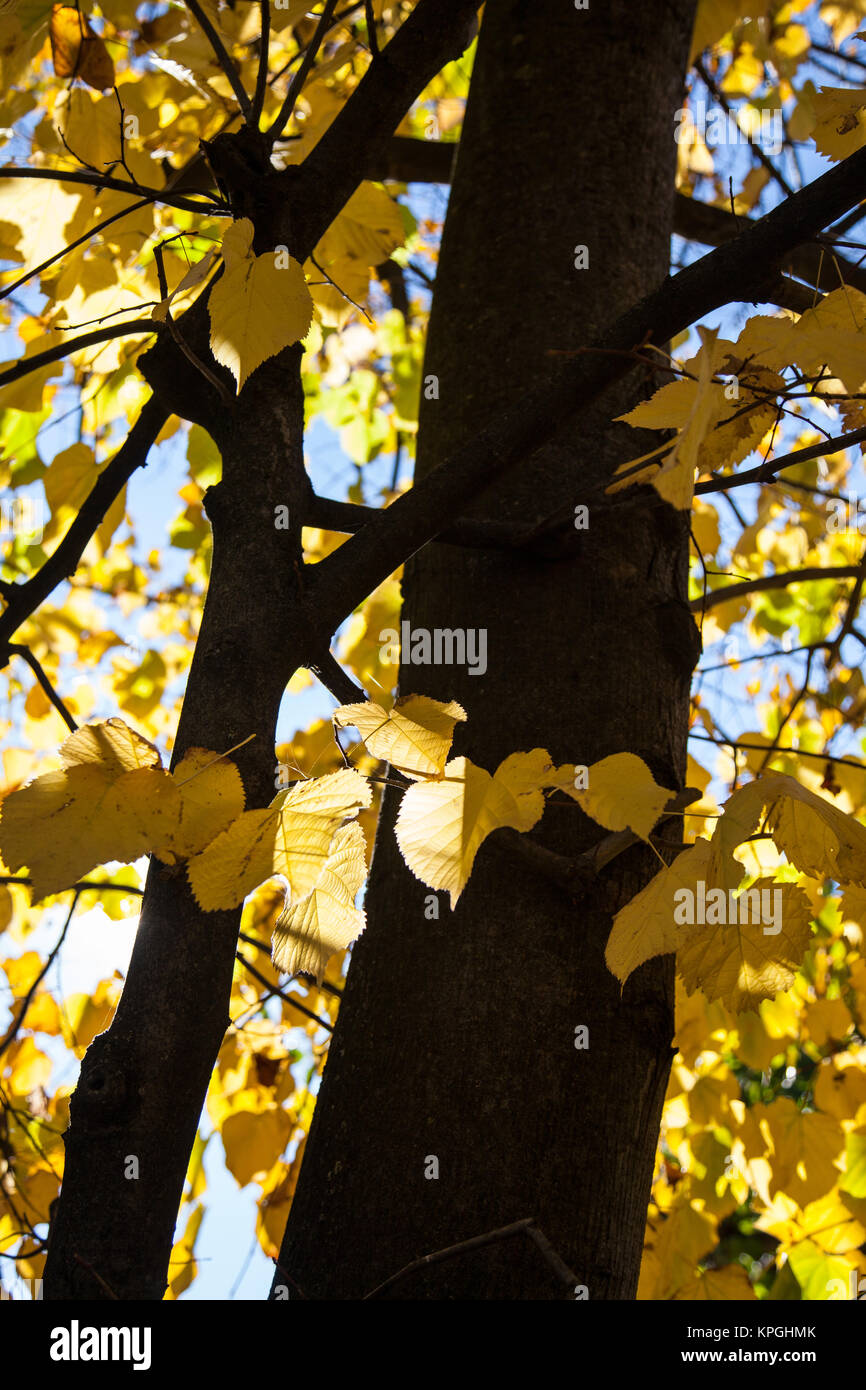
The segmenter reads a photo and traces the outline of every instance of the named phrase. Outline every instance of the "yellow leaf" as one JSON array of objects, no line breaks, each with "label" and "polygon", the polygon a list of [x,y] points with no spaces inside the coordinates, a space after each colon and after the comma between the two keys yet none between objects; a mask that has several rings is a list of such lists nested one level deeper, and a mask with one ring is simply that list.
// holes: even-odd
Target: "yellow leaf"
[{"label": "yellow leaf", "polygon": [[709,876],[722,887],[737,887],[743,876],[742,866],[733,857],[733,850],[757,830],[762,814],[766,811],[765,826],[777,847],[797,869],[815,878],[831,877],[844,884],[866,882],[866,829],[853,818],[805,787],[792,777],[779,773],[760,778],[735,792],[726,803],[712,838],[713,858]]},{"label": "yellow leaf", "polygon": [[252,890],[276,873],[286,876],[295,895],[303,896],[313,888],[327,859],[334,834],[341,823],[372,800],[368,781],[353,770],[344,769],[325,776],[297,783],[288,791],[279,794],[267,809],[244,812],[228,829],[220,833],[203,852],[188,861],[188,877],[198,903],[206,910],[216,910],[237,905]]},{"label": "yellow leaf", "polygon": [[754,1107],[762,1131],[771,1148],[773,1191],[782,1191],[801,1207],[826,1194],[839,1175],[836,1164],[844,1148],[845,1137],[841,1125],[834,1117],[814,1111],[802,1111],[793,1100],[781,1096],[768,1106]]},{"label": "yellow leaf", "polygon": [[660,871],[615,917],[605,952],[606,965],[622,984],[646,959],[676,951],[693,927],[678,925],[674,920],[675,893],[682,888],[694,890],[697,881],[705,877],[710,850],[709,841],[700,839],[680,854],[668,868]]},{"label": "yellow leaf", "polygon": [[115,82],[114,67],[103,40],[94,32],[87,17],[81,14],[77,7],[58,4],[53,4],[50,24],[50,39],[53,65],[56,76],[60,78],[78,77],[94,89],[102,91],[113,87]]},{"label": "yellow leaf", "polygon": [[[649,480],[663,498],[677,509],[686,510],[691,506],[698,458],[705,437],[720,413],[720,406],[724,404],[724,387],[712,381],[731,345],[718,339],[718,331],[698,327],[702,348],[689,365],[697,369],[698,381],[687,378],[663,386],[649,401],[640,404],[627,414],[618,418],[636,427],[677,428],[677,437],[665,456],[660,470],[655,470]],[[645,471],[613,483],[607,490],[614,493],[624,485],[644,480]],[[636,459],[619,466],[618,475],[643,459]]]},{"label": "yellow leaf", "polygon": [[132,861],[167,836],[180,814],[180,797],[167,774],[157,768],[140,768],[116,775],[114,771],[90,762],[42,776],[5,798],[0,826],[0,844],[4,860],[15,871],[27,864],[33,881],[32,901],[69,887],[94,867],[114,859]]},{"label": "yellow leaf", "polygon": [[204,1206],[198,1202],[193,1202],[185,1227],[183,1237],[174,1244],[168,1266],[169,1285],[164,1297],[166,1301],[176,1300],[191,1284],[197,1273],[197,1265],[194,1258],[194,1247],[204,1213]]},{"label": "yellow leaf", "polygon": [[847,1260],[824,1253],[813,1241],[804,1240],[788,1252],[788,1262],[800,1288],[803,1300],[810,1301],[830,1301],[836,1298],[847,1296],[851,1266]]},{"label": "yellow leaf", "polygon": [[225,1151],[226,1165],[241,1187],[270,1171],[288,1143],[292,1128],[292,1122],[288,1114],[280,1106],[272,1105],[263,1110],[235,1109],[223,1122],[220,1132]]},{"label": "yellow leaf", "polygon": [[741,1266],[729,1265],[719,1269],[701,1269],[696,1271],[694,1278],[677,1290],[673,1296],[675,1301],[743,1301],[752,1300],[756,1297],[745,1271]]},{"label": "yellow leaf", "polygon": [[221,252],[227,272],[246,260],[254,258],[254,253],[252,249],[254,237],[254,226],[250,218],[241,218],[231,223],[223,235],[221,246]]},{"label": "yellow leaf", "polygon": [[587,789],[566,788],[587,814],[608,830],[618,831],[628,828],[646,840],[674,792],[656,784],[646,763],[634,754],[627,752],[609,756],[588,767]]},{"label": "yellow leaf", "polygon": [[[760,879],[745,893],[773,893],[774,917],[772,923],[754,919],[760,914],[749,910],[750,921],[708,924],[692,928],[677,950],[677,967],[688,990],[701,988],[710,1000],[720,999],[734,1012],[756,1007],[761,1000],[789,987],[808,947],[812,912],[808,899],[796,885],[789,883],[778,884],[769,879]],[[743,916],[742,896],[732,901],[728,892],[728,913]]]},{"label": "yellow leaf", "polygon": [[353,260],[368,268],[382,263],[405,240],[405,229],[399,206],[379,185],[365,180],[360,185],[316,247],[316,260],[325,264],[343,259]]},{"label": "yellow leaf", "polygon": [[341,729],[349,725],[357,728],[370,753],[410,777],[439,776],[443,771],[451,745],[455,723],[466,719],[465,711],[455,701],[445,704],[424,696],[408,695],[398,699],[389,713],[373,702],[341,706],[333,714],[334,723]]},{"label": "yellow leaf", "polygon": [[188,751],[171,775],[180,797],[180,817],[169,841],[156,847],[154,851],[159,859],[169,864],[199,853],[223,830],[243,813],[245,801],[244,787],[239,771],[234,763],[209,750],[194,748]]},{"label": "yellow leaf", "polygon": [[159,767],[161,763],[159,751],[154,745],[133,730],[122,720],[116,717],[105,721],[84,726],[65,740],[59,752],[64,768],[88,764],[98,764],[108,773],[119,773],[145,767]]},{"label": "yellow leaf", "polygon": [[549,783],[544,773],[550,771],[550,757],[543,749],[512,755],[503,762],[493,776],[464,757],[454,759],[445,766],[443,780],[419,783],[405,791],[395,827],[396,838],[405,861],[414,875],[431,888],[449,891],[453,910],[467,882],[478,849],[486,837],[497,828],[508,826],[523,831],[531,828],[543,813],[543,797],[539,788]]},{"label": "yellow leaf", "polygon": [[866,93],[862,88],[842,88],[823,86],[811,95],[811,104],[817,123],[811,133],[818,152],[836,160],[844,159],[866,144]]},{"label": "yellow leaf", "polygon": [[209,302],[211,329],[210,345],[216,360],[228,368],[236,379],[239,392],[252,372],[267,359],[304,337],[312,319],[312,302],[301,265],[280,248],[257,256],[243,255],[241,250],[253,225],[242,219],[249,225],[229,230],[223,243],[224,258],[227,250],[226,270],[211,292]]},{"label": "yellow leaf", "polygon": [[301,900],[286,906],[274,926],[272,952],[274,963],[287,974],[308,973],[321,983],[329,957],[348,946],[362,932],[365,922],[365,913],[355,908],[355,898],[366,878],[365,839],[358,822],[352,822],[337,831],[327,860],[313,889]]}]

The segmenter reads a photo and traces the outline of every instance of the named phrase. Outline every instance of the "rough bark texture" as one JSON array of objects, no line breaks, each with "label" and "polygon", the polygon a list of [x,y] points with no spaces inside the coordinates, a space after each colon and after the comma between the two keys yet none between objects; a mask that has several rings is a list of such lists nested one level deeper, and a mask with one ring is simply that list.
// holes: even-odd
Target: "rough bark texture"
[{"label": "rough bark texture", "polygon": [[[368,892],[368,929],[356,947],[279,1265],[311,1298],[357,1298],[417,1256],[525,1217],[534,1217],[594,1300],[634,1297],[659,1117],[671,1057],[673,978],[671,960],[650,962],[621,992],[602,959],[612,914],[657,870],[653,854],[630,850],[579,907],[489,840],[454,914],[441,896],[438,920],[429,920],[429,893],[405,868],[393,842],[394,799],[387,799]],[[439,378],[439,398],[422,405],[418,478],[551,368],[548,352],[586,345],[667,274],[673,198],[674,110],[680,105],[693,11],[691,0],[635,7],[620,0],[578,11],[555,0],[487,0],[437,280],[425,369]],[[483,675],[458,667],[404,666],[400,689],[461,700],[470,715],[454,746],[491,771],[511,751],[543,746],[559,761],[591,762],[613,752],[635,751],[671,789],[683,786],[688,685],[696,654],[685,599],[687,535],[683,519],[642,491],[610,521],[599,508],[560,561],[429,547],[406,567],[404,615],[414,627],[487,629],[488,667]],[[611,421],[647,384],[634,375],[482,498],[472,515],[490,519],[541,520],[639,449],[639,436]],[[451,1260],[392,1287],[391,1298],[540,1299],[569,1297],[534,1246],[513,1239]],[[550,806],[533,837],[562,853],[577,854],[602,833],[576,808]],[[574,269],[575,246],[589,247],[590,269]],[[574,1047],[577,1026],[589,1027],[589,1050]],[[435,1154],[440,1177],[424,1178]]]}]

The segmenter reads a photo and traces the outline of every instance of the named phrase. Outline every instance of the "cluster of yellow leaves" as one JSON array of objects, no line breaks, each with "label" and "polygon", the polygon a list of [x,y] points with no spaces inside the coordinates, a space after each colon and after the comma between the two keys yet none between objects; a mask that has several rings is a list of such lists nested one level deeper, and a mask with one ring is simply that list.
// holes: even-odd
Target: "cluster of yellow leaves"
[{"label": "cluster of yellow leaves", "polygon": [[[860,1248],[866,1239],[866,1180],[863,1163],[866,1128],[866,1051],[861,1044],[866,1017],[866,965],[859,950],[848,946],[839,916],[820,928],[818,938],[791,987],[747,1013],[733,1013],[698,990],[689,997],[677,987],[677,1055],[667,1094],[648,1219],[639,1297],[643,1299],[691,1299],[845,1300],[863,1295],[866,1261]],[[812,1076],[797,1098],[784,1093],[791,1079]],[[739,1263],[730,1252],[740,1232]]]},{"label": "cluster of yellow leaves", "polygon": [[45,774],[5,798],[0,823],[0,852],[13,873],[27,866],[33,879],[33,901],[70,887],[89,870],[109,860],[130,862],[151,851],[169,865],[198,852],[243,809],[244,791],[237,769],[214,752],[192,748],[171,774],[162,768],[158,749],[117,718],[80,729],[66,740],[60,749],[61,770]]},{"label": "cluster of yellow leaves", "polygon": [[[679,510],[688,510],[693,503],[695,477],[735,466],[759,446],[778,419],[774,396],[786,389],[782,371],[793,365],[807,375],[825,374],[820,387],[825,395],[840,390],[856,396],[866,382],[866,294],[843,285],[798,318],[759,316],[751,318],[735,342],[720,338],[716,329],[699,328],[701,351],[681,364],[682,376],[658,389],[652,397],[619,418],[636,428],[675,431],[675,437],[654,450],[621,465],[608,491],[612,493],[635,483],[650,482],[664,499]],[[719,375],[736,376],[736,383],[718,379]],[[661,462],[650,462],[661,454]]]},{"label": "cluster of yellow leaves", "polygon": [[[794,883],[758,877],[750,891],[778,895],[772,922],[750,909],[744,915],[734,894],[744,879],[744,866],[733,854],[762,826],[762,831],[798,872],[819,880],[828,878],[849,886],[866,884],[866,830],[859,822],[789,776],[776,773],[759,779],[736,791],[725,805],[711,840],[700,838],[683,852],[616,915],[606,951],[608,967],[623,983],[642,962],[654,955],[676,952],[678,969],[689,991],[701,988],[710,999],[722,999],[731,1009],[746,1009],[788,987],[809,944],[812,909],[808,895]],[[677,915],[679,894],[694,896],[702,884],[707,905],[704,922]]]}]

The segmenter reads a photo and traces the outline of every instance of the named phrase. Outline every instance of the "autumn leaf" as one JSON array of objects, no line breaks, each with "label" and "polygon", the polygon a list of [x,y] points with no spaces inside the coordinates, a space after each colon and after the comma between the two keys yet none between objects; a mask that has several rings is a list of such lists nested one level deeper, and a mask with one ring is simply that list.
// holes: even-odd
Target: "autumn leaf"
[{"label": "autumn leaf", "polygon": [[632,474],[635,465],[653,456],[649,454],[620,466],[616,474],[628,472],[633,475],[612,484],[607,491],[612,493],[629,484],[648,480],[666,501],[679,510],[686,510],[691,506],[700,452],[706,436],[724,408],[724,386],[715,382],[714,377],[721,367],[730,344],[718,340],[718,331],[699,327],[702,348],[690,364],[693,375],[659,388],[651,400],[640,404],[625,415],[617,417],[636,427],[659,429],[675,428],[678,432],[672,447],[654,450],[653,455],[665,451],[661,467]]},{"label": "autumn leaf", "polygon": [[243,813],[245,796],[242,779],[235,764],[209,750],[194,748],[188,750],[171,775],[180,796],[179,820],[167,843],[156,848],[157,857],[167,864],[189,858],[200,852],[223,830]]},{"label": "autumn leaf", "polygon": [[710,873],[714,882],[726,887],[736,887],[743,877],[742,865],[733,858],[733,850],[756,831],[762,814],[766,812],[766,830],[776,845],[800,871],[816,877],[831,877],[844,884],[866,883],[866,829],[854,819],[788,775],[777,773],[756,780],[735,792],[727,802],[712,839],[713,857]]},{"label": "autumn leaf", "polygon": [[143,768],[161,766],[161,757],[156,747],[118,717],[81,727],[63,742],[59,751],[64,768],[70,769],[76,766],[97,765],[109,773],[118,773]]},{"label": "autumn leaf", "polygon": [[612,831],[619,831],[629,828],[643,839],[647,839],[674,792],[658,785],[644,761],[630,752],[607,756],[587,769],[587,787],[583,789],[565,785],[564,789],[580,804],[584,811],[604,827]]},{"label": "autumn leaf", "polygon": [[112,88],[115,84],[114,66],[103,41],[94,31],[89,20],[77,7],[60,4],[53,4],[49,30],[53,65],[56,76],[63,79],[78,77],[91,87],[99,91]]},{"label": "autumn leaf", "polygon": [[[804,893],[794,884],[759,880],[744,893],[771,894],[770,898],[759,898],[762,913],[765,902],[772,904],[774,919],[766,921],[738,898],[729,901],[730,921],[693,926],[677,949],[677,968],[688,990],[702,989],[709,1000],[720,999],[734,1012],[756,1007],[762,999],[772,997],[792,984],[810,941],[811,907]],[[745,908],[749,919],[744,923],[739,920]],[[735,903],[738,920],[732,920]]]},{"label": "autumn leaf", "polygon": [[342,822],[370,803],[371,793],[369,782],[352,769],[345,769],[300,783],[277,795],[267,809],[247,811],[216,837],[204,851],[188,862],[188,877],[199,906],[209,910],[232,907],[273,874],[283,874],[296,897],[302,897],[313,889],[329,856],[334,835]]},{"label": "autumn leaf", "polygon": [[211,326],[210,345],[215,358],[232,372],[239,392],[252,372],[266,360],[305,336],[312,318],[312,302],[301,265],[282,248],[256,256],[252,251],[253,227],[249,219],[242,219],[230,229],[223,241],[225,272],[212,290],[208,302]]},{"label": "autumn leaf", "polygon": [[365,841],[362,829],[355,821],[336,832],[325,864],[314,887],[305,897],[286,906],[273,927],[272,958],[279,969],[291,975],[304,972],[321,981],[330,956],[348,946],[364,930],[365,914],[354,906],[356,896],[366,879]]},{"label": "autumn leaf", "polygon": [[396,838],[405,861],[415,876],[432,888],[449,891],[452,911],[468,880],[478,850],[486,837],[499,827],[509,826],[522,832],[532,828],[544,811],[543,787],[549,785],[550,759],[545,750],[536,749],[529,753],[513,754],[503,761],[493,776],[464,757],[453,759],[445,766],[443,780],[417,783],[404,793],[395,827]]},{"label": "autumn leaf", "polygon": [[645,961],[657,955],[667,954],[677,950],[691,928],[686,925],[678,925],[674,919],[675,894],[681,889],[695,890],[697,882],[705,876],[710,856],[710,842],[700,838],[695,844],[679,854],[672,864],[655,875],[645,887],[616,914],[606,947],[605,958],[608,968],[622,984]]},{"label": "autumn leaf", "polygon": [[455,724],[466,719],[466,713],[457,702],[442,703],[425,696],[408,695],[399,698],[389,712],[373,702],[340,706],[333,714],[334,724],[340,729],[349,725],[357,728],[370,753],[409,777],[427,777],[440,775],[445,767]]}]

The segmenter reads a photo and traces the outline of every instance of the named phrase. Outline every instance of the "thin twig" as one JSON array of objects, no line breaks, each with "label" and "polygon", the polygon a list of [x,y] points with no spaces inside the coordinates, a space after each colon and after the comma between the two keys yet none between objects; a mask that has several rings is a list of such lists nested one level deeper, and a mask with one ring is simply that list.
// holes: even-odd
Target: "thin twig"
[{"label": "thin twig", "polygon": [[534,1218],[526,1218],[420,1257],[408,1264],[364,1296],[364,1300],[376,1298],[415,1271],[453,1258],[471,1250],[475,1250],[517,1236],[527,1236],[532,1239],[559,1280],[573,1289],[580,1281],[559,1256],[541,1231],[536,1227]]},{"label": "thin twig", "polygon": [[27,646],[15,644],[10,644],[8,649],[11,654],[20,656],[31,668],[40,686],[53,706],[61,716],[72,733],[76,732],[79,727],[60,696],[54,689],[39,661]]},{"label": "thin twig", "polygon": [[249,123],[251,111],[251,103],[236,68],[219,35],[198,0],[186,0],[187,6],[196,19],[207,38],[218,62],[231,86],[245,119]]},{"label": "thin twig", "polygon": [[256,86],[250,111],[249,124],[257,129],[262,115],[267,86],[270,33],[271,18],[270,13],[271,0],[260,0],[261,24],[259,62]]},{"label": "thin twig", "polygon": [[10,1024],[8,1031],[0,1043],[0,1058],[14,1040],[40,983],[48,972],[64,942],[78,902],[79,892],[75,889],[72,903],[58,938],[39,973],[32,982],[22,1001],[18,1015]]},{"label": "thin twig", "polygon": [[333,1033],[333,1025],[321,1018],[290,995],[283,992],[280,988],[272,986],[264,975],[238,951],[236,957],[244,966],[249,973],[269,990],[272,997],[278,997],[286,1003],[316,1022],[320,1026],[328,1031]]},{"label": "thin twig", "polygon": [[322,42],[331,25],[332,18],[336,5],[336,0],[326,0],[315,32],[306,49],[302,63],[293,77],[280,111],[268,131],[269,142],[272,144],[279,139],[293,113],[294,107],[312,66]]}]

